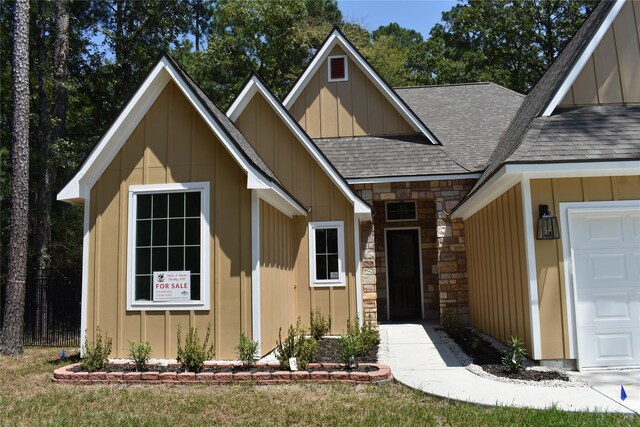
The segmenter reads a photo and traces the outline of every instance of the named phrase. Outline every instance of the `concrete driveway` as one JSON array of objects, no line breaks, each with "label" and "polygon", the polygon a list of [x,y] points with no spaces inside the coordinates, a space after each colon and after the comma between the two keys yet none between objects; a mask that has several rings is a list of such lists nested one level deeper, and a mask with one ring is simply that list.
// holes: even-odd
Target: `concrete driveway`
[{"label": "concrete driveway", "polygon": [[[577,372],[571,372],[570,375],[576,376],[589,384],[591,388],[617,402],[635,412],[640,414],[640,369],[624,369],[620,370],[597,370]],[[627,397],[623,402],[621,399],[621,386],[624,387]]]}]

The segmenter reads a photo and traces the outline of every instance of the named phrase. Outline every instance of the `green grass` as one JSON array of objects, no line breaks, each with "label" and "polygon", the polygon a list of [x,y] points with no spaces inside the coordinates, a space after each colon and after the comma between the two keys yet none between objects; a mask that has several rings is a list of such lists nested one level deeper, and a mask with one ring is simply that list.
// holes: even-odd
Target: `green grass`
[{"label": "green grass", "polygon": [[315,385],[262,386],[238,385],[224,387],[196,385],[178,386],[80,386],[54,384],[51,380],[52,370],[66,363],[56,362],[60,349],[28,348],[23,357],[16,359],[0,356],[0,425],[110,425],[144,426],[257,425],[318,425],[337,426],[346,425],[419,426],[440,425],[463,426],[575,426],[640,425],[640,419],[616,414],[599,414],[567,413],[556,410],[542,411],[502,407],[488,408],[467,404],[450,402],[422,394],[398,384],[379,386]]}]

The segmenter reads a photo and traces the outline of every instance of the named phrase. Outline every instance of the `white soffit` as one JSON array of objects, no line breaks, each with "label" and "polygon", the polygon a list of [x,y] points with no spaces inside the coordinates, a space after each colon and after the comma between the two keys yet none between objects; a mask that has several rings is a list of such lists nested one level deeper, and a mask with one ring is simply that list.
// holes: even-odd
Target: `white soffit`
[{"label": "white soffit", "polygon": [[616,4],[612,7],[607,16],[585,49],[579,57],[563,81],[561,85],[554,95],[552,99],[542,113],[541,116],[550,116],[562,100],[577,78],[587,62],[603,38],[627,0],[616,0]]},{"label": "white soffit", "polygon": [[370,214],[370,207],[357,196],[342,177],[335,169],[333,165],[327,160],[310,138],[273,95],[255,74],[249,80],[239,95],[228,110],[227,115],[234,123],[256,93],[260,93],[304,147],[307,151],[340,190],[346,198],[352,202],[355,214]]},{"label": "white soffit", "polygon": [[422,133],[432,144],[439,145],[440,143],[437,138],[402,100],[397,94],[366,61],[358,51],[349,43],[341,32],[336,28],[332,32],[309,65],[285,99],[283,104],[286,109],[290,110],[297,99],[309,82],[319,69],[321,65],[336,45],[340,46],[347,54],[350,58],[381,92],[384,96],[408,122],[416,132]]},{"label": "white soffit", "polygon": [[579,162],[571,163],[510,164],[504,165],[468,199],[454,211],[451,217],[466,219],[470,217],[521,180],[524,175],[529,179],[560,178],[613,176],[623,176],[638,175],[640,170],[640,161],[636,160],[624,161]]}]

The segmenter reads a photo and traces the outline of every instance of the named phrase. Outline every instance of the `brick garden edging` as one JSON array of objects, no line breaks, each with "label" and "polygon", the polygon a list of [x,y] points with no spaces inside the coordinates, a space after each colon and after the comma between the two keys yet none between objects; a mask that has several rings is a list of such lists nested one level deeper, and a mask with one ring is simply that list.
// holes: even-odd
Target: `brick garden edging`
[{"label": "brick garden edging", "polygon": [[[134,372],[75,372],[71,370],[79,364],[69,365],[56,369],[53,374],[53,381],[57,383],[76,384],[170,384],[203,383],[214,385],[221,385],[235,383],[254,383],[258,385],[270,385],[305,382],[310,383],[323,383],[336,382],[352,384],[379,384],[393,380],[389,366],[382,364],[360,364],[361,367],[376,367],[377,370],[366,372],[353,372],[336,370],[340,365],[333,363],[313,363],[308,366],[310,371],[300,371],[248,372],[244,371],[232,372],[203,372],[199,373],[187,372],[160,372],[156,371]],[[205,363],[205,368],[223,367],[228,368],[238,365],[231,363]],[[260,365],[256,368],[264,367],[273,368],[280,366],[276,364]]]}]

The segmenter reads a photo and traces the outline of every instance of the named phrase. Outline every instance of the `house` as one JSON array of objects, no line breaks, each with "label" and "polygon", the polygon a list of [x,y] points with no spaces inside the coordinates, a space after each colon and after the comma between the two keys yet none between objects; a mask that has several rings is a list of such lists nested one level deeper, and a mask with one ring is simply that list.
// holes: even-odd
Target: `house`
[{"label": "house", "polygon": [[[224,114],[168,55],[164,55],[57,198],[85,206],[82,328],[91,338],[98,326],[114,339],[113,356],[127,356],[128,340],[149,340],[156,357],[175,357],[177,327],[197,326],[202,332],[211,324],[218,358],[232,358],[240,332],[260,342],[263,355],[273,348],[279,332],[316,309],[332,319],[332,333],[342,332],[348,320],[440,320],[455,314],[503,342],[512,335],[522,337],[535,360],[567,364],[577,360],[579,367],[640,365],[640,154],[639,3],[621,1],[600,3],[528,97],[491,83],[391,88],[338,29],[333,30],[282,103],[257,75],[252,75]],[[542,237],[556,240],[538,240],[539,208],[543,214]]]}]

